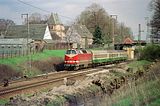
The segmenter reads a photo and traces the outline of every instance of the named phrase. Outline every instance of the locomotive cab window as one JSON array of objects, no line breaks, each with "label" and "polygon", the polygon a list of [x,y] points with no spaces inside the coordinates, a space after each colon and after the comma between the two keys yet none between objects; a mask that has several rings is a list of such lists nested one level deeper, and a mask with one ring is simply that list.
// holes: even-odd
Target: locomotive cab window
[{"label": "locomotive cab window", "polygon": [[77,54],[75,50],[68,50],[67,49],[66,54]]},{"label": "locomotive cab window", "polygon": [[83,49],[82,51],[83,53],[87,53],[87,51]]}]

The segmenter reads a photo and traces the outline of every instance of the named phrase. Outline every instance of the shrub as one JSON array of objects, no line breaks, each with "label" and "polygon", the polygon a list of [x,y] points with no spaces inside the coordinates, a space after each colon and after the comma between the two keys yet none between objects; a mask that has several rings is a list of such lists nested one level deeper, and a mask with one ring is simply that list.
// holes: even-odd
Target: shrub
[{"label": "shrub", "polygon": [[140,53],[141,54],[140,57],[141,60],[145,60],[143,59],[150,61],[155,61],[156,59],[160,59],[160,45],[156,45],[152,44],[150,45],[148,45],[141,50]]}]

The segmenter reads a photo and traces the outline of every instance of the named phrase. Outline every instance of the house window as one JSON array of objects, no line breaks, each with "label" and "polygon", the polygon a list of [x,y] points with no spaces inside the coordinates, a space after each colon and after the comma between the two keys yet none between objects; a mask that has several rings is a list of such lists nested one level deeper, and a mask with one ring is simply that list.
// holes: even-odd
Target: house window
[{"label": "house window", "polygon": [[53,26],[51,25],[50,24],[49,29],[53,29]]}]

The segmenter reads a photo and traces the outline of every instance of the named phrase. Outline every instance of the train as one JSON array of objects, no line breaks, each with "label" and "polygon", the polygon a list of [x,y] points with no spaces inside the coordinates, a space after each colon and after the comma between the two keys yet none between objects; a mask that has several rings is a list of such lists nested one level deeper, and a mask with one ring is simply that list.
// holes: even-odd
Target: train
[{"label": "train", "polygon": [[88,67],[94,67],[96,66],[109,64],[125,61],[129,58],[128,57],[127,51],[123,50],[94,50],[78,49],[80,50],[76,49],[68,49],[65,54],[64,61],[64,68],[67,70],[76,70]]}]

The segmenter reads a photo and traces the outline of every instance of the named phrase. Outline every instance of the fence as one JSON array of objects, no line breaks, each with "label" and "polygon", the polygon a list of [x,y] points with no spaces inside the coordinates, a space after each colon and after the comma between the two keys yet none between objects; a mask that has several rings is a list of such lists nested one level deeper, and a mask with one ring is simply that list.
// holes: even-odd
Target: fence
[{"label": "fence", "polygon": [[53,44],[46,44],[45,48],[50,50],[63,49],[68,49],[70,47],[68,43],[57,43]]}]

